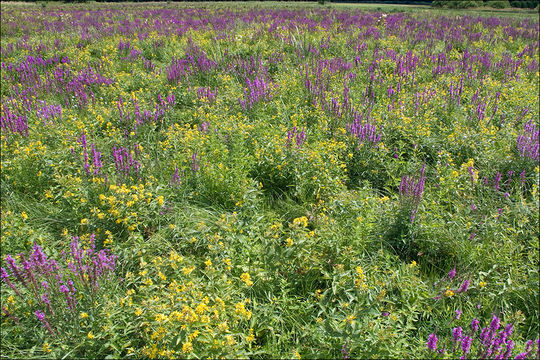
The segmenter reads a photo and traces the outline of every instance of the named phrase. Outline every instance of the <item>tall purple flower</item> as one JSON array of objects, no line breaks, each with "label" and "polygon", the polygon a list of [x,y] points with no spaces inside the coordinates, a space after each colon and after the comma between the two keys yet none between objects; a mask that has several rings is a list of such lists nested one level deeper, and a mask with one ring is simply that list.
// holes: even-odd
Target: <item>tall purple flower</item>
[{"label": "tall purple flower", "polygon": [[179,172],[179,170],[176,166],[175,171],[170,182],[170,183],[171,186],[175,185],[179,185],[181,183],[181,179],[183,176],[183,169],[180,177]]},{"label": "tall purple flower", "polygon": [[490,326],[490,330],[493,332],[497,331],[499,329],[500,325],[500,320],[497,316],[493,314],[492,320]]},{"label": "tall purple flower", "polygon": [[470,284],[470,280],[465,280],[462,285],[459,291],[461,293],[465,292],[467,291]]},{"label": "tall purple flower", "polygon": [[525,124],[523,133],[517,137],[517,148],[521,157],[529,158],[534,161],[538,162],[540,158],[539,145],[539,139],[540,129],[537,128],[536,124],[533,123],[533,120],[531,120]]},{"label": "tall purple flower", "polygon": [[477,331],[478,331],[479,327],[479,320],[476,318],[475,317],[472,321],[471,326],[473,333]]},{"label": "tall purple flower", "polygon": [[430,334],[428,339],[427,346],[430,351],[436,351],[437,345],[437,337],[435,333],[431,333],[433,334]]},{"label": "tall purple flower", "polygon": [[454,341],[457,342],[459,342],[461,340],[462,334],[462,328],[460,327],[455,327],[457,328],[453,328],[452,332]]},{"label": "tall purple flower", "polygon": [[462,345],[461,343],[462,350],[465,354],[469,353],[472,342],[472,337],[468,336],[464,336],[462,340]]},{"label": "tall purple flower", "polygon": [[199,160],[197,158],[197,152],[194,152],[192,156],[192,164],[191,166],[194,173],[196,173],[199,169]]},{"label": "tall purple flower", "polygon": [[38,320],[42,322],[45,320],[45,314],[41,311],[37,310],[39,311],[35,311],[34,313]]}]

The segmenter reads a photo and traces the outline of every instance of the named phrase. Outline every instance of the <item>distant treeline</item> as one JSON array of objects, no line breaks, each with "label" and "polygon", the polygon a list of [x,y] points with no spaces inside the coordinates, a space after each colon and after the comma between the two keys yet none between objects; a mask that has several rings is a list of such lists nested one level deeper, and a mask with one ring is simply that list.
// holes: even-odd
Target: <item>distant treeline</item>
[{"label": "distant treeline", "polygon": [[333,0],[327,2],[338,3],[358,3],[381,4],[391,4],[412,5],[429,5],[431,4],[433,0],[401,0],[403,1],[397,0]]},{"label": "distant treeline", "polygon": [[[455,9],[460,8],[470,8],[486,6],[496,8],[507,8],[511,7],[520,8],[536,8],[539,4],[539,0],[322,0],[317,0],[321,3],[357,3],[380,4],[423,5],[431,5],[434,7]],[[86,2],[90,0],[17,0],[28,2],[54,2],[77,3]],[[99,2],[132,2],[155,1],[170,2],[171,0],[93,0]],[[312,2],[315,0],[294,0],[297,2]],[[202,2],[207,0],[187,0],[189,1]],[[237,1],[235,0],[221,0],[224,1]],[[276,1],[283,1],[281,0],[273,0]],[[174,2],[179,0],[172,0]]]},{"label": "distant treeline", "polygon": [[513,7],[520,8],[534,8],[538,6],[539,2],[538,0],[471,0],[432,0],[432,7],[447,8],[452,9],[485,7],[500,8],[500,9]]}]

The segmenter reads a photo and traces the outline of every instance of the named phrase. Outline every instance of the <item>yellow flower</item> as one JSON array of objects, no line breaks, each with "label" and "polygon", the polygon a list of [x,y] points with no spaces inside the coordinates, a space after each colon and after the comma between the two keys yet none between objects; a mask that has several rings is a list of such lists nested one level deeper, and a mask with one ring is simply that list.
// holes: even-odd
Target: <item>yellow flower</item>
[{"label": "yellow flower", "polygon": [[187,266],[189,267],[184,267],[183,266],[182,271],[184,275],[189,275],[194,269],[195,271],[195,266]]},{"label": "yellow flower", "polygon": [[135,315],[138,316],[140,316],[143,312],[143,310],[139,308],[138,307],[135,311]]},{"label": "yellow flower", "polygon": [[226,335],[225,337],[228,345],[232,346],[232,345],[236,344],[236,341],[232,335]]},{"label": "yellow flower", "polygon": [[91,332],[93,331],[90,331],[87,336],[88,336],[89,339],[94,339],[95,337],[95,335]]},{"label": "yellow flower", "polygon": [[480,288],[484,288],[486,286],[486,282],[485,281],[481,281],[479,284]]},{"label": "yellow flower", "polygon": [[44,343],[42,347],[44,352],[49,353],[51,352],[51,350],[48,343]]},{"label": "yellow flower", "polygon": [[253,333],[253,329],[251,327],[249,330],[249,334],[246,338],[246,340],[248,343],[254,341],[255,337]]},{"label": "yellow flower", "polygon": [[416,261],[413,260],[409,266],[411,268],[415,267],[417,265]]},{"label": "yellow flower", "polygon": [[446,297],[450,297],[454,295],[454,292],[452,290],[448,289],[447,289],[444,294]]},{"label": "yellow flower", "polygon": [[293,220],[293,224],[296,225],[302,225],[303,227],[307,227],[308,223],[308,220],[306,216],[301,216],[303,217],[296,218]]},{"label": "yellow flower", "polygon": [[88,314],[85,312],[81,312],[80,314],[80,318],[83,319],[88,317]]},{"label": "yellow flower", "polygon": [[291,247],[293,244],[293,240],[291,238],[287,238],[286,241],[286,245],[287,247]]},{"label": "yellow flower", "polygon": [[22,217],[25,221],[28,217],[28,214],[27,216],[26,212],[23,211],[21,214]]},{"label": "yellow flower", "polygon": [[182,351],[187,354],[192,352],[191,351],[193,350],[192,344],[191,342],[188,342],[184,343],[182,347]]},{"label": "yellow flower", "polygon": [[82,218],[80,222],[81,224],[82,225],[86,225],[88,224],[88,220],[87,218],[83,218],[83,220]]},{"label": "yellow flower", "polygon": [[251,280],[249,273],[246,272],[241,275],[241,280],[248,286],[250,286],[254,283]]}]

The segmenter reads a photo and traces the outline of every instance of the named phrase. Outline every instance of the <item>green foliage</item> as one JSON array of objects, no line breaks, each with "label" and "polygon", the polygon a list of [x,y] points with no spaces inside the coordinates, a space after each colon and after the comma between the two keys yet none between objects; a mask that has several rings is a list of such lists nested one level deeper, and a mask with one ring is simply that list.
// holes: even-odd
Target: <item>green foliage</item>
[{"label": "green foliage", "polygon": [[482,0],[475,1],[471,0],[435,0],[431,3],[433,7],[439,7],[451,9],[464,9],[475,8],[483,6],[483,4]]},{"label": "green foliage", "polygon": [[[469,324],[476,316],[484,325],[495,312],[505,324],[513,323],[516,351],[523,351],[526,341],[538,335],[539,169],[534,153],[534,130],[538,124],[538,86],[536,20],[520,10],[520,17],[493,19],[480,16],[449,16],[440,11],[393,8],[386,4],[373,5],[375,12],[293,3],[276,12],[275,4],[172,4],[157,5],[102,4],[29,6],[2,3],[2,126],[0,140],[1,267],[7,269],[8,280],[24,289],[20,297],[4,278],[2,285],[2,355],[11,358],[404,358],[431,357],[425,346],[429,335],[436,331],[441,345],[452,346],[452,328]],[[55,279],[50,283],[54,315],[40,299],[46,289],[23,286],[8,264],[8,253],[19,265],[37,244],[62,266],[62,276],[74,280],[78,310],[70,311]],[[70,242],[77,236],[87,252],[92,237],[97,251],[107,249],[117,257],[115,271],[94,291],[85,285],[87,279],[70,271]],[[402,176],[420,176],[425,178],[422,195],[402,190]],[[482,6],[482,2],[433,1],[433,7]],[[61,334],[48,331],[34,314],[42,310]],[[265,81],[262,98],[246,83],[257,78]],[[177,58],[186,70],[180,77],[168,76]],[[28,134],[7,121],[23,114]],[[43,116],[44,106],[61,106],[61,116]],[[253,91],[254,102],[246,109],[240,104]],[[69,58],[69,63],[57,64],[55,56]],[[100,77],[112,80],[108,85],[93,82]]]},{"label": "green foliage", "polygon": [[513,7],[522,8],[530,8],[528,9],[538,8],[538,1],[534,0],[511,0],[509,4]]},{"label": "green foliage", "polygon": [[501,9],[506,8],[510,8],[511,6],[509,1],[507,0],[489,0],[491,1],[486,1],[484,2],[484,6]]}]

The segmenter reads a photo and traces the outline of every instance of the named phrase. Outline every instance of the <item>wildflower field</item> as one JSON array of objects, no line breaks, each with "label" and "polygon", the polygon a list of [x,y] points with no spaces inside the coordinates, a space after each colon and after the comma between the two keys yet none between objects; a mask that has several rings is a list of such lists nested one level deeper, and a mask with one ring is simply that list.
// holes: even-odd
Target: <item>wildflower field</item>
[{"label": "wildflower field", "polygon": [[162,3],[25,6],[1,3],[1,358],[539,358],[539,39],[538,15],[495,16],[425,10],[385,11],[307,5],[257,6],[230,4],[205,7]]}]

